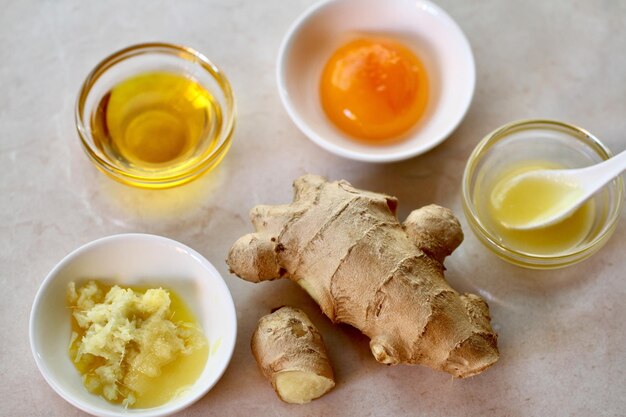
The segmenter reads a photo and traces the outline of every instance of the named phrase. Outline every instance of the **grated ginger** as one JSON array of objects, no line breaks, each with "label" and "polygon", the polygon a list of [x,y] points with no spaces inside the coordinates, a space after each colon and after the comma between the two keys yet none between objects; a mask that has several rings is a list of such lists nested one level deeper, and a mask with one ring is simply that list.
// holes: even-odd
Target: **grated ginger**
[{"label": "grated ginger", "polygon": [[112,402],[120,402],[125,406],[132,406],[146,388],[146,378],[155,378],[159,376],[163,367],[180,357],[207,346],[207,342],[203,334],[193,323],[172,322],[171,300],[169,292],[161,288],[140,292],[115,286],[110,288],[91,280],[84,286],[77,288],[74,282],[69,284],[67,294],[68,302],[73,311],[74,329],[70,343],[70,356],[83,376],[84,385],[89,391],[100,395]]}]

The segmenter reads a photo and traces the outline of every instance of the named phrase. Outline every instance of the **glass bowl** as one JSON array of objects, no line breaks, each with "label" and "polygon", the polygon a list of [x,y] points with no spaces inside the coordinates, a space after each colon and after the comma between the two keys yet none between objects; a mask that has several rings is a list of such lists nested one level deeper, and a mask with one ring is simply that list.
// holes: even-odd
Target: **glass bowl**
[{"label": "glass bowl", "polygon": [[[211,170],[222,160],[230,146],[235,122],[235,102],[229,82],[223,73],[203,55],[187,47],[162,43],[148,43],[128,47],[111,55],[98,64],[87,77],[80,90],[75,109],[76,126],[84,149],[97,168],[114,179],[126,184],[146,188],[166,188],[184,184]],[[197,140],[197,145],[186,147],[184,155],[162,163],[138,163],[104,145],[100,137],[108,137],[108,130],[100,120],[108,121],[110,104],[116,87],[133,78],[155,73],[167,73],[192,82],[206,94],[211,111],[204,119],[200,118],[202,125],[194,130],[188,130],[189,136],[186,141]],[[191,102],[190,106],[196,105],[189,93],[181,89],[181,93],[170,92],[171,97]],[[139,108],[155,104],[138,101],[135,105]],[[120,94],[117,103],[128,103],[127,97]],[[164,134],[163,130],[153,129],[154,136]],[[130,123],[121,116],[120,126]],[[135,87],[135,92],[143,89]]]},{"label": "glass bowl", "polygon": [[[595,137],[584,129],[563,122],[548,120],[524,120],[506,124],[487,135],[478,145],[469,158],[464,172],[462,189],[464,213],[472,230],[483,244],[501,258],[511,263],[528,268],[547,269],[564,267],[584,260],[600,249],[608,240],[614,231],[621,213],[623,198],[623,180],[618,177],[593,196],[591,202],[593,208],[588,227],[580,239],[568,248],[547,252],[523,248],[508,237],[490,216],[487,207],[490,190],[506,168],[542,161],[555,164],[564,168],[578,168],[598,163],[611,157],[611,152]],[[560,238],[558,228],[548,228],[532,232],[537,234],[534,238],[549,240]]]}]

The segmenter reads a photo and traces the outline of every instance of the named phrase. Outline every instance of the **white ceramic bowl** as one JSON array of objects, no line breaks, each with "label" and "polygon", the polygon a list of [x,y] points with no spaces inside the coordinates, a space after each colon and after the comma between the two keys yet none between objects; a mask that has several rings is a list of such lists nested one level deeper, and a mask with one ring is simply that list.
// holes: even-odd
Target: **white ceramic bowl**
[{"label": "white ceramic bowl", "polygon": [[[188,406],[200,398],[214,386],[224,372],[232,356],[236,337],[236,313],[231,295],[219,272],[203,257],[195,251],[180,243],[163,237],[141,234],[123,234],[103,238],[89,243],[73,251],[54,267],[44,280],[35,298],[30,317],[30,342],[35,361],[45,379],[56,392],[73,405],[86,412],[97,416],[108,417],[120,416],[151,417],[170,415]],[[71,329],[70,313],[66,303],[66,292],[69,281],[83,281],[88,279],[97,279],[103,282],[125,286],[150,286],[170,289],[180,295],[195,314],[211,346],[211,351],[204,370],[194,385],[183,395],[162,406],[146,409],[125,409],[86,391],[80,375],[70,360],[68,351]]]},{"label": "white ceramic bowl", "polygon": [[[369,162],[387,162],[405,159],[424,153],[445,140],[454,130],[463,118],[471,102],[475,84],[475,67],[470,45],[460,28],[446,12],[428,0],[325,0],[313,6],[297,19],[284,38],[278,57],[277,74],[279,92],[282,102],[293,121],[306,136],[325,149],[342,157]],[[352,139],[333,125],[326,117],[320,104],[319,82],[324,65],[337,48],[353,39],[364,35],[385,36],[397,39],[415,52],[425,65],[430,85],[429,102],[425,113],[417,124],[398,141],[388,145],[378,146],[361,143]]]}]

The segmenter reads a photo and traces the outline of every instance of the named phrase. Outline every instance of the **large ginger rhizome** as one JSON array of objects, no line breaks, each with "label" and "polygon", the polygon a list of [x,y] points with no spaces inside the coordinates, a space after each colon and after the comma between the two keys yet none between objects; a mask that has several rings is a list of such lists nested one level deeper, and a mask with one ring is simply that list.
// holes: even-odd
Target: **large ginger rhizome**
[{"label": "large ginger rhizome", "polygon": [[287,277],[305,289],[332,321],[352,325],[370,338],[370,348],[377,361],[387,364],[418,364],[444,371],[461,378],[478,374],[498,360],[497,337],[491,327],[488,306],[478,295],[457,293],[445,280],[443,262],[462,241],[463,235],[459,222],[448,209],[433,204],[413,211],[402,225],[396,217],[397,198],[386,195],[357,189],[345,181],[328,182],[320,176],[306,175],[294,181],[295,196],[293,204],[255,207],[250,214],[256,232],[242,237],[233,245],[228,258],[230,270],[243,279],[255,282]]}]

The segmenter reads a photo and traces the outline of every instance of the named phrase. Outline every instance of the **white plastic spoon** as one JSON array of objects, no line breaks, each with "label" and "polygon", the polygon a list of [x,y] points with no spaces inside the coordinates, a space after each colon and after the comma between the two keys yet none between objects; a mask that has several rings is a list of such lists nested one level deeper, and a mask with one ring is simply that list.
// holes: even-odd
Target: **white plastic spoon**
[{"label": "white plastic spoon", "polygon": [[[516,205],[515,210],[523,212],[524,216],[517,216],[501,220],[504,226],[511,229],[526,230],[541,228],[555,224],[568,217],[596,192],[616,177],[626,170],[626,150],[614,157],[595,165],[578,169],[548,170],[537,170],[524,173],[514,178],[498,191],[496,201],[500,206],[509,205]],[[532,192],[539,189],[539,184],[543,193]]]}]

